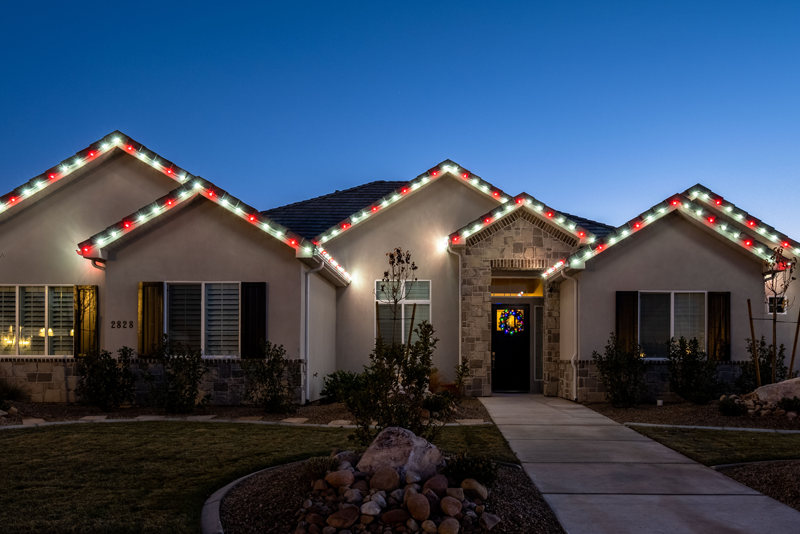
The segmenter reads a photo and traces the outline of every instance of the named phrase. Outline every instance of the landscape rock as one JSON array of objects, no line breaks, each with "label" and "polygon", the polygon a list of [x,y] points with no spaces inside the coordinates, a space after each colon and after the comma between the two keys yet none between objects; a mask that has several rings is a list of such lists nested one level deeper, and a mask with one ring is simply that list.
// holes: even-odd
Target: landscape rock
[{"label": "landscape rock", "polygon": [[437,531],[437,527],[436,525],[433,521],[427,520],[422,523],[421,527],[424,532],[429,533],[436,533]]},{"label": "landscape rock", "polygon": [[429,500],[424,496],[418,493],[409,494],[407,501],[408,510],[412,517],[413,518],[419,521],[424,521],[428,519],[431,510]]},{"label": "landscape rock", "polygon": [[312,524],[308,526],[308,534],[321,534],[321,530],[320,527],[314,524]]},{"label": "landscape rock", "polygon": [[459,501],[463,501],[465,499],[464,490],[461,488],[448,488],[446,491],[447,495],[456,499]]},{"label": "landscape rock", "polygon": [[315,482],[313,488],[314,491],[326,491],[328,488],[328,486],[324,479],[320,479],[316,481]]},{"label": "landscape rock", "polygon": [[492,528],[501,522],[501,519],[497,516],[489,513],[485,513],[481,515],[479,522],[480,526],[487,530],[492,530]]},{"label": "landscape rock", "polygon": [[396,470],[399,475],[404,477],[408,471],[412,471],[423,479],[435,476],[439,467],[444,466],[444,458],[439,449],[422,438],[417,436],[408,430],[397,427],[390,427],[385,429],[380,433],[362,456],[356,467],[360,471],[373,475],[381,467],[390,467]]},{"label": "landscape rock", "polygon": [[349,486],[353,483],[355,479],[353,473],[349,471],[345,470],[343,471],[335,471],[330,473],[325,477],[325,481],[333,487],[337,488],[345,486]]},{"label": "landscape rock", "polygon": [[439,497],[430,489],[426,489],[422,494],[424,496],[428,499],[432,509],[436,509],[440,501]]},{"label": "landscape rock", "polygon": [[383,466],[374,471],[369,483],[371,488],[391,492],[399,488],[399,484],[400,480],[397,472],[393,467],[387,466]]},{"label": "landscape rock", "polygon": [[362,515],[361,518],[360,523],[363,525],[367,525],[372,523],[375,519],[375,517],[370,515]]},{"label": "landscape rock", "polygon": [[474,479],[466,479],[461,483],[461,488],[463,489],[466,496],[474,499],[478,499],[485,500],[488,496],[488,491],[485,486],[481,484]]},{"label": "landscape rock", "polygon": [[460,525],[458,521],[454,518],[448,517],[439,525],[438,532],[440,534],[457,534],[460,529]]},{"label": "landscape rock", "polygon": [[305,521],[310,524],[319,526],[321,527],[325,525],[325,521],[323,517],[315,513],[310,513],[305,516]]},{"label": "landscape rock", "polygon": [[18,409],[17,408],[12,406],[8,410],[8,414],[11,415],[15,415],[18,413]]},{"label": "landscape rock", "polygon": [[754,392],[759,400],[766,402],[776,403],[784,398],[792,398],[796,396],[800,397],[800,377],[772,384],[765,385],[756,389]]},{"label": "landscape rock", "polygon": [[409,513],[405,510],[398,508],[399,509],[390,510],[383,514],[381,518],[383,522],[388,524],[395,523],[405,523],[410,517]]},{"label": "landscape rock", "polygon": [[347,461],[350,465],[355,466],[359,460],[359,456],[356,452],[352,451],[344,451],[340,452],[334,456],[340,463]]},{"label": "landscape rock", "polygon": [[798,414],[795,412],[787,412],[785,415],[786,418],[790,420],[792,420],[796,419]]},{"label": "landscape rock", "polygon": [[352,489],[352,488],[343,493],[347,503],[355,503],[364,499],[361,493],[358,489]]},{"label": "landscape rock", "polygon": [[424,484],[423,488],[423,492],[428,489],[432,490],[440,499],[446,496],[448,485],[447,478],[443,475],[436,475],[431,478]]},{"label": "landscape rock", "polygon": [[377,516],[381,514],[382,510],[380,506],[374,501],[370,501],[362,505],[360,510],[362,515],[373,516]]},{"label": "landscape rock", "polygon": [[352,525],[359,519],[360,515],[358,506],[347,505],[327,518],[327,523],[329,526],[341,529],[350,527]]},{"label": "landscape rock", "polygon": [[0,417],[4,417],[5,416],[9,414],[6,411],[0,410]]},{"label": "landscape rock", "polygon": [[779,417],[781,417],[785,415],[786,411],[782,409],[778,409],[774,412],[774,416]]},{"label": "landscape rock", "polygon": [[324,528],[323,527],[322,534],[336,534],[336,528],[334,527],[328,526]]},{"label": "landscape rock", "polygon": [[441,510],[448,516],[455,516],[461,512],[462,507],[461,502],[456,499],[452,497],[446,496],[441,500],[440,505]]},{"label": "landscape rock", "polygon": [[376,503],[381,507],[379,508],[384,508],[388,505],[387,504],[384,498],[379,492],[371,496],[371,501]]},{"label": "landscape rock", "polygon": [[405,490],[401,489],[396,489],[398,490],[395,490],[390,493],[390,497],[394,498],[395,500],[399,502],[403,502],[404,498]]},{"label": "landscape rock", "polygon": [[369,483],[365,480],[361,479],[352,484],[351,487],[353,489],[358,489],[363,494],[368,494],[370,491]]},{"label": "landscape rock", "polygon": [[421,481],[422,479],[420,475],[413,471],[409,470],[405,472],[405,479],[407,484],[414,484]]}]

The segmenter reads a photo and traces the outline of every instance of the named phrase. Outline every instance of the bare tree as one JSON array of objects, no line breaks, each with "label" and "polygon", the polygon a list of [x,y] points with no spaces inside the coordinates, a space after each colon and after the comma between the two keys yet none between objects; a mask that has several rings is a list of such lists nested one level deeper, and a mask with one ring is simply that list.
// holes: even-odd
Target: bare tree
[{"label": "bare tree", "polygon": [[[376,300],[388,307],[392,317],[392,331],[390,340],[394,341],[397,330],[398,317],[402,317],[400,303],[410,291],[416,281],[415,272],[418,268],[411,259],[411,252],[403,251],[401,247],[397,247],[392,251],[387,253],[389,269],[384,272],[380,285],[380,292],[376,291]],[[381,332],[378,324],[378,333],[380,338]],[[379,312],[376,320],[380,321]]]},{"label": "bare tree", "polygon": [[793,273],[797,265],[797,258],[789,260],[783,256],[783,248],[779,246],[773,249],[773,254],[768,258],[764,260],[765,296],[767,308],[772,313],[772,352],[771,356],[772,370],[772,383],[776,382],[777,327],[777,317],[779,308],[782,308],[784,312],[791,308],[793,303],[788,301],[786,296],[791,282],[795,280]]}]

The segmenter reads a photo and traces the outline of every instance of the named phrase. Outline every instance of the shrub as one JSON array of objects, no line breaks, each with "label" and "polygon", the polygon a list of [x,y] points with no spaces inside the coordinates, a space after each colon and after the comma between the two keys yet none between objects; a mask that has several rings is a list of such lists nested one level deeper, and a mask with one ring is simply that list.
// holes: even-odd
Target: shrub
[{"label": "shrub", "polygon": [[455,387],[456,385],[457,394],[461,396],[465,395],[466,380],[470,375],[469,363],[465,360],[462,363],[455,367],[456,372]]},{"label": "shrub", "polygon": [[613,333],[602,355],[595,351],[592,356],[597,367],[599,377],[605,387],[608,402],[615,407],[626,408],[636,404],[640,396],[645,391],[644,374],[650,364],[640,357],[641,352],[638,346],[624,347],[617,339]]},{"label": "shrub", "polygon": [[787,412],[791,412],[800,413],[800,398],[796,396],[792,398],[783,398],[779,400],[777,404],[778,408],[785,410]]},{"label": "shrub", "polygon": [[708,359],[706,353],[699,348],[699,341],[695,338],[688,341],[683,337],[678,340],[671,339],[669,343],[668,356],[668,366],[670,377],[670,387],[672,391],[684,399],[695,404],[705,404],[720,395],[722,387],[718,377],[718,366],[716,362]]},{"label": "shrub", "polygon": [[6,403],[6,401],[17,401],[26,402],[30,400],[30,391],[26,385],[15,381],[12,381],[6,378],[0,378],[0,403]]},{"label": "shrub", "polygon": [[457,395],[451,391],[443,390],[437,393],[426,396],[423,401],[423,408],[429,410],[431,414],[436,413],[440,416],[445,415],[448,410],[452,410],[457,403]]},{"label": "shrub", "polygon": [[463,480],[471,478],[484,485],[492,484],[497,478],[497,467],[488,456],[481,454],[473,455],[469,455],[465,452],[461,452],[446,462],[443,472],[446,477],[451,477],[460,484]]},{"label": "shrub", "polygon": [[77,370],[79,377],[76,389],[76,393],[82,403],[98,407],[105,412],[115,410],[125,403],[133,402],[134,397],[136,378],[131,369],[132,349],[128,347],[123,347],[117,351],[118,356],[116,360],[108,351],[91,351],[78,360]]},{"label": "shrub", "polygon": [[324,479],[328,472],[336,470],[339,464],[339,460],[333,457],[320,456],[322,457],[317,457],[309,458],[303,465],[302,471],[305,478],[312,482],[320,479]]},{"label": "shrub", "polygon": [[275,345],[268,341],[261,347],[263,358],[242,360],[241,364],[247,380],[247,387],[244,398],[263,408],[267,413],[284,413],[293,412],[296,408],[294,401],[295,390],[299,385],[297,363],[288,362],[285,358],[286,352],[282,345]]},{"label": "shrub", "polygon": [[[750,356],[747,361],[742,364],[741,369],[741,373],[734,381],[735,389],[741,393],[745,393],[750,392],[757,388],[757,383],[755,371],[755,366],[753,362],[753,346],[750,338],[747,338],[747,351]],[[772,383],[771,379],[772,375],[772,344],[767,344],[766,339],[763,335],[756,345],[756,351],[757,351],[762,385],[767,385]],[[794,372],[792,377],[789,377],[788,367],[785,364],[785,346],[781,344],[776,355],[776,376],[777,382],[797,376],[798,372]]]},{"label": "shrub", "polygon": [[[433,403],[442,402],[439,419],[432,418],[424,423],[421,416],[432,368],[432,356],[438,340],[433,337],[434,328],[425,320],[415,329],[419,339],[412,345],[408,346],[398,343],[386,344],[379,338],[370,357],[371,362],[360,376],[361,387],[345,400],[344,404],[353,415],[358,428],[352,438],[367,446],[382,429],[389,427],[403,427],[430,441],[442,424],[453,412],[442,393],[430,395],[428,402]],[[373,421],[377,423],[375,428],[370,428]]]},{"label": "shrub", "polygon": [[442,387],[441,378],[438,369],[434,367],[431,372],[429,379],[429,384],[428,388],[431,393],[438,393]]},{"label": "shrub", "polygon": [[165,334],[164,341],[156,357],[157,365],[162,365],[164,380],[157,385],[154,375],[147,369],[142,370],[142,379],[151,385],[149,403],[161,408],[170,413],[184,414],[193,412],[198,405],[206,405],[210,399],[210,394],[200,396],[200,384],[204,375],[208,371],[203,360],[201,351],[192,349],[182,344],[171,344]]},{"label": "shrub", "polygon": [[743,403],[739,402],[735,399],[728,397],[720,401],[719,406],[719,411],[721,415],[728,416],[741,416],[747,414],[747,407]]},{"label": "shrub", "polygon": [[325,398],[325,402],[330,403],[341,402],[360,387],[360,376],[356,373],[340,370],[330,374],[324,378],[324,388],[319,394]]}]

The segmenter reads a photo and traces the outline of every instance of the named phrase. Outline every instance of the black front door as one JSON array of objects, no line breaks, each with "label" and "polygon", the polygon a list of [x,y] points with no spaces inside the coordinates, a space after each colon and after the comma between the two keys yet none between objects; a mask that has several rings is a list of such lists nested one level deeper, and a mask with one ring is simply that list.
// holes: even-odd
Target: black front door
[{"label": "black front door", "polygon": [[533,322],[530,316],[530,305],[526,304],[514,305],[492,304],[492,387],[493,391],[522,392],[530,392],[530,347],[531,329]]}]

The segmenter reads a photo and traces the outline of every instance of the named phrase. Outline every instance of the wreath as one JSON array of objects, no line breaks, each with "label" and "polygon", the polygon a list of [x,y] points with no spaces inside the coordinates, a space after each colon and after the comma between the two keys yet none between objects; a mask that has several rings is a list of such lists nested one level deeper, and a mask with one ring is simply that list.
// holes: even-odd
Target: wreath
[{"label": "wreath", "polygon": [[502,310],[500,317],[499,328],[506,334],[511,335],[522,332],[524,329],[523,312],[520,310],[509,309],[511,310]]}]

